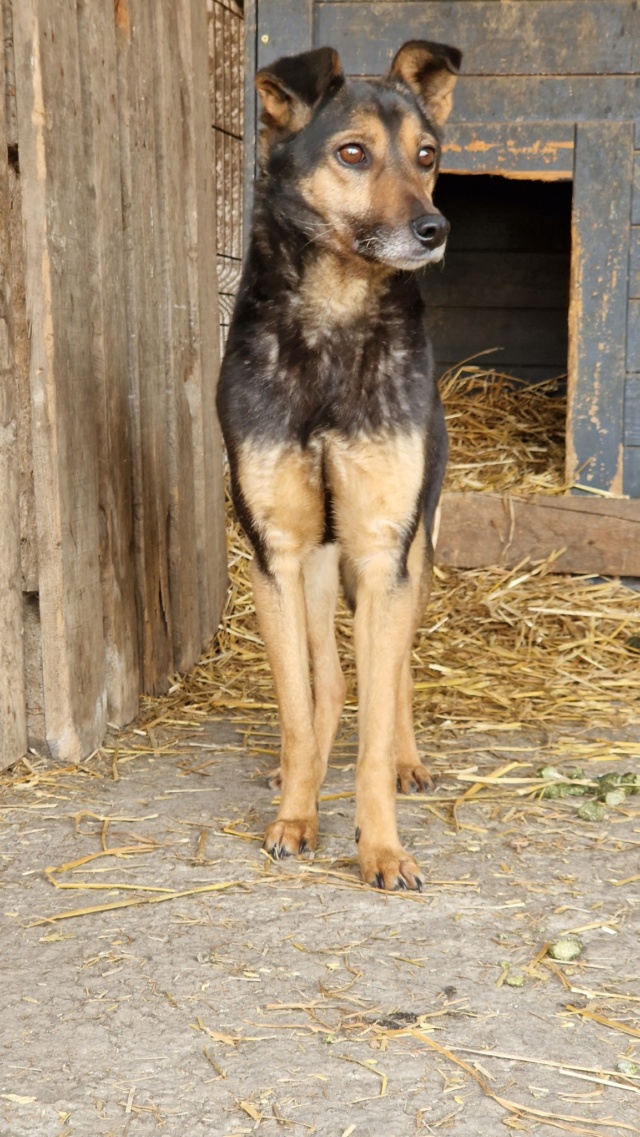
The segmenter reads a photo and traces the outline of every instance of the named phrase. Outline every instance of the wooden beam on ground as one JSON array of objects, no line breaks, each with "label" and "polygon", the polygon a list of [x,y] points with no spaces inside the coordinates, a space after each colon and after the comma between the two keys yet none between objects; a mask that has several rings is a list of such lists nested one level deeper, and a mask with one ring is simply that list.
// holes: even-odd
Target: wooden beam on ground
[{"label": "wooden beam on ground", "polygon": [[513,567],[528,557],[532,561],[542,560],[559,550],[565,549],[554,563],[554,571],[609,576],[640,576],[640,501],[582,495],[570,496],[537,495],[525,498],[507,494],[460,492],[444,492],[440,528],[436,551],[436,563],[459,568],[477,568],[493,566]]}]

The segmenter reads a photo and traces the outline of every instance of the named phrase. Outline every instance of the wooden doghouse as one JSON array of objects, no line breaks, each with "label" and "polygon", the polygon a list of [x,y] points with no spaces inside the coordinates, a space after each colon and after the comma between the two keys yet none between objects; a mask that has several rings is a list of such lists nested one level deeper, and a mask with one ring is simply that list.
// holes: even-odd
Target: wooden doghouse
[{"label": "wooden doghouse", "polygon": [[[374,2],[367,0],[253,0],[247,7],[247,93],[257,69],[279,56],[327,44],[338,49],[348,76],[363,77],[384,74],[398,46],[410,37],[453,43],[465,52],[451,120],[447,125],[438,201],[454,223],[445,273],[427,283],[436,355],[442,367],[497,346],[503,351],[482,358],[510,373],[533,379],[567,371],[566,484],[583,486],[564,498],[507,499],[489,494],[445,494],[438,557],[447,563],[468,567],[542,556],[566,545],[558,569],[640,576],[640,120],[640,20],[640,10],[634,0],[461,0]],[[247,99],[246,178],[254,176],[256,109],[254,95]],[[526,242],[516,244],[505,221],[519,212]]]},{"label": "wooden doghouse", "polygon": [[[222,456],[215,407],[220,328],[215,259],[237,261],[239,241],[223,211],[219,219],[217,250],[213,140],[221,187],[240,182],[242,11],[230,0],[5,0],[1,12],[5,67],[0,69],[0,537],[0,767],[24,755],[28,741],[64,761],[82,759],[101,743],[108,722],[122,725],[137,714],[139,693],[164,690],[173,671],[190,667],[216,631],[226,586]],[[218,44],[217,57],[210,61],[206,47]]]}]

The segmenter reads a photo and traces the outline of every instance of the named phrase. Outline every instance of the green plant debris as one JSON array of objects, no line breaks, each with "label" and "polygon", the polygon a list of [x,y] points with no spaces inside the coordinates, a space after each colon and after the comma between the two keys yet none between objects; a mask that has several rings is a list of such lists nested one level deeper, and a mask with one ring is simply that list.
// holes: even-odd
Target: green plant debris
[{"label": "green plant debris", "polygon": [[566,936],[551,944],[547,950],[547,953],[552,959],[563,962],[570,962],[578,958],[582,953],[584,946],[583,942],[578,936]]}]

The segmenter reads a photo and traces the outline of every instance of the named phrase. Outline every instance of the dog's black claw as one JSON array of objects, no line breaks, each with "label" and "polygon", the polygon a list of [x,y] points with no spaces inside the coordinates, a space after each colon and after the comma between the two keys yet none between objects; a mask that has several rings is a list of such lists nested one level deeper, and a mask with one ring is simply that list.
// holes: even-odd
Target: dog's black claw
[{"label": "dog's black claw", "polygon": [[401,781],[399,775],[396,779],[396,788],[397,792],[401,792]]},{"label": "dog's black claw", "polygon": [[374,879],[373,886],[379,889],[384,889],[385,885],[384,884],[384,878],[382,873],[378,872]]},{"label": "dog's black claw", "polygon": [[394,888],[394,890],[407,890],[407,885],[403,877],[399,876],[396,881]]},{"label": "dog's black claw", "polygon": [[300,841],[299,846],[299,854],[303,854],[307,849],[307,843],[306,839],[302,838]]},{"label": "dog's black claw", "polygon": [[355,830],[355,843],[358,844],[360,840],[361,834],[361,829],[358,825]]},{"label": "dog's black claw", "polygon": [[415,878],[416,882],[416,887],[417,891],[421,893],[423,888],[423,881],[421,878],[417,877]]}]

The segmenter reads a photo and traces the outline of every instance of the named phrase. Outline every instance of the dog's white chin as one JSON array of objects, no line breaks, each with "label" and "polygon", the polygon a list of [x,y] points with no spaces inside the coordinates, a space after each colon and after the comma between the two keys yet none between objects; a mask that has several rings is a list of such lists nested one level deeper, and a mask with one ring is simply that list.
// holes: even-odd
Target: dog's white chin
[{"label": "dog's white chin", "polygon": [[392,250],[381,250],[377,258],[381,262],[395,269],[402,270],[414,271],[430,265],[442,262],[445,252],[445,243],[434,250],[421,250],[418,254],[410,255],[399,253],[395,256]]}]

